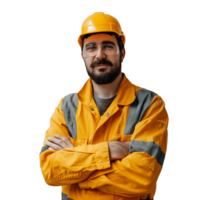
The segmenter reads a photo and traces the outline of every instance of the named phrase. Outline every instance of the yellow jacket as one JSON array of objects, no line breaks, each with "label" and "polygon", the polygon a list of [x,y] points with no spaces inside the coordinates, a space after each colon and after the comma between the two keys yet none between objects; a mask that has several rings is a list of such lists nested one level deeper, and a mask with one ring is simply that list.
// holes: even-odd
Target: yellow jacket
[{"label": "yellow jacket", "polygon": [[[103,116],[100,116],[98,109],[93,98],[92,83],[90,78],[78,93],[71,94],[62,99],[52,116],[50,122],[50,126],[46,133],[42,149],[40,155],[40,164],[43,176],[47,184],[54,186],[62,186],[62,200],[70,199],[79,200],[93,199],[102,200],[128,200],[153,199],[156,188],[156,182],[161,171],[166,152],[167,144],[167,136],[168,116],[165,107],[164,101],[155,93],[132,84],[124,75],[123,79],[119,87],[117,95]],[[121,160],[110,162],[109,157],[108,142],[113,140],[124,141],[131,141],[129,155]],[[48,136],[53,137],[56,133],[66,137],[69,136],[71,141],[75,147],[59,151],[49,150],[45,144]]]}]

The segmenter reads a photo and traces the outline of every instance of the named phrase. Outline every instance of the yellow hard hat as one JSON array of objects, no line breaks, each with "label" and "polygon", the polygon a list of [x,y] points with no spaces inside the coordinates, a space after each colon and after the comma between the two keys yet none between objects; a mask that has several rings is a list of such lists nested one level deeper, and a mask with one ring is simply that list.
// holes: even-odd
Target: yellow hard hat
[{"label": "yellow hard hat", "polygon": [[82,36],[86,34],[96,33],[101,32],[113,32],[120,36],[123,44],[125,44],[125,36],[122,31],[121,28],[121,27],[117,19],[110,15],[106,14],[105,14],[102,12],[95,12],[95,13],[87,17],[84,21],[82,25],[82,32],[79,37],[78,40],[79,45],[81,46],[82,42]]}]

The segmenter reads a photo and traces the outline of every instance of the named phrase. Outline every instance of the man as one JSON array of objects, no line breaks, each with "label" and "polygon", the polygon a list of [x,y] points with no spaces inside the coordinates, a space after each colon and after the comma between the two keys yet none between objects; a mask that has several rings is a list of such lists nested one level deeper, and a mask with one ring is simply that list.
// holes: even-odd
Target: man
[{"label": "man", "polygon": [[168,117],[163,100],[155,93],[139,87],[132,84],[121,71],[121,64],[125,56],[125,37],[122,31],[119,23],[114,17],[100,12],[90,16],[83,22],[82,29],[82,33],[78,40],[81,50],[81,55],[85,63],[86,69],[90,78],[79,92],[68,95],[62,99],[51,118],[50,126],[46,133],[40,157],[41,169],[46,183],[53,186],[62,186],[62,200],[70,199],[79,200],[89,199],[106,200],[114,199],[117,200],[148,200],[153,199],[156,188],[156,182],[161,171],[166,152],[167,142],[167,133]]}]

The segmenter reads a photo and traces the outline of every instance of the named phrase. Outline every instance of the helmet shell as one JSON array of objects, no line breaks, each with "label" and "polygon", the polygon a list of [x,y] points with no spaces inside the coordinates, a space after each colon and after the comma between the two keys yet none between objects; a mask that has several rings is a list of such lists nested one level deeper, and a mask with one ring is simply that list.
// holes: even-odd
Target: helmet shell
[{"label": "helmet shell", "polygon": [[81,47],[82,41],[82,39],[83,35],[88,34],[102,32],[112,32],[116,33],[120,38],[121,36],[122,43],[125,44],[125,36],[122,31],[121,28],[121,27],[117,19],[110,15],[106,14],[105,14],[102,12],[95,12],[95,13],[87,17],[84,21],[81,29],[82,31],[78,39],[78,42]]}]

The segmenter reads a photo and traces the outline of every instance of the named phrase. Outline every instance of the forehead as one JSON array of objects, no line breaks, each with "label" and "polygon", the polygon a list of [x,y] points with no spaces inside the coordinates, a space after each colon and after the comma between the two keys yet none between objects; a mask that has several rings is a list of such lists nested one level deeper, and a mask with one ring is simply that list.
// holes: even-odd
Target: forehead
[{"label": "forehead", "polygon": [[100,34],[96,34],[92,35],[87,38],[84,39],[84,45],[91,43],[91,42],[100,43],[104,41],[109,41],[113,42],[117,44],[117,41],[115,36],[113,35],[115,34],[111,35],[110,35],[102,33]]}]

